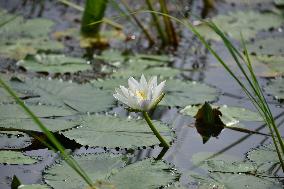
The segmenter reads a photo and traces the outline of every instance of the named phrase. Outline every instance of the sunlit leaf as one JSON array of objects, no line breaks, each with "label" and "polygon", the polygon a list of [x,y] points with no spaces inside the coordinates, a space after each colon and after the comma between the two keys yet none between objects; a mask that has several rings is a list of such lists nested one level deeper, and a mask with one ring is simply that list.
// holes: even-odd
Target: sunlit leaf
[{"label": "sunlit leaf", "polygon": [[32,158],[28,156],[23,154],[22,152],[12,151],[5,150],[1,150],[0,153],[0,164],[6,163],[4,164],[33,164],[37,162],[37,160]]},{"label": "sunlit leaf", "polygon": [[70,73],[92,69],[92,66],[89,64],[87,64],[86,60],[80,58],[68,57],[64,55],[51,54],[45,55],[47,54],[37,54],[35,55],[31,55],[26,57],[25,59],[18,61],[18,65],[25,68],[26,70],[31,71],[37,72],[58,73]]},{"label": "sunlit leaf", "polygon": [[[260,13],[251,11],[247,12],[237,11],[239,12],[231,12],[227,15],[219,15],[212,18],[212,21],[224,31],[228,36],[238,40],[241,40],[240,34],[241,32],[245,40],[255,37],[258,32],[262,30],[267,30],[273,27],[280,27],[283,22],[282,16],[272,13]],[[221,40],[221,38],[205,24],[202,24],[195,27],[201,35],[208,39]]]},{"label": "sunlit leaf", "polygon": [[[81,145],[94,146],[106,147],[113,148],[117,147],[128,148],[135,148],[139,147],[146,146],[156,145],[160,143],[147,124],[145,120],[140,120],[121,118],[109,116],[101,115],[94,115],[92,116],[87,116],[81,124],[81,127],[62,132],[63,135],[68,138],[74,140]],[[158,130],[166,141],[169,142],[173,140],[173,133],[169,127],[161,122],[155,121],[154,123]]]}]

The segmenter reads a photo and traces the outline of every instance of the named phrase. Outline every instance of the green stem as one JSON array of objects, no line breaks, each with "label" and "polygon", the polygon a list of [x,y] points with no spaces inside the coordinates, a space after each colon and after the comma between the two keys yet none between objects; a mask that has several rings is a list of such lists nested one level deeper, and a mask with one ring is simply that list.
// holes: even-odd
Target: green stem
[{"label": "green stem", "polygon": [[[165,34],[159,22],[159,18],[158,17],[155,13],[151,13],[153,21],[156,27],[160,37],[161,37],[162,43],[163,45],[167,44],[167,39]],[[149,10],[154,11],[154,8],[153,8],[151,0],[146,0],[147,5],[149,9]]]},{"label": "green stem", "polygon": [[168,148],[170,147],[169,145],[160,134],[153,124],[151,120],[151,119],[146,111],[144,111],[142,112],[145,119],[151,129],[155,135],[157,137],[164,147]]}]

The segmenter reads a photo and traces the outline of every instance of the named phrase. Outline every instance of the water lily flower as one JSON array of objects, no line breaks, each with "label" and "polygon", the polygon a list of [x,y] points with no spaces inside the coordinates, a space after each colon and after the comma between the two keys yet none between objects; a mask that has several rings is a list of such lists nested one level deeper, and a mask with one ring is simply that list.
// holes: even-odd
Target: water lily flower
[{"label": "water lily flower", "polygon": [[152,77],[147,83],[147,81],[144,75],[142,73],[142,75],[139,82],[132,77],[131,76],[128,80],[128,88],[124,87],[125,86],[120,86],[120,88],[117,88],[115,94],[113,94],[114,98],[115,98],[123,103],[129,107],[129,108],[140,111],[148,111],[155,107],[161,100],[162,99],[164,95],[163,90],[165,86],[165,81],[161,82],[158,86],[157,81],[157,76]]}]

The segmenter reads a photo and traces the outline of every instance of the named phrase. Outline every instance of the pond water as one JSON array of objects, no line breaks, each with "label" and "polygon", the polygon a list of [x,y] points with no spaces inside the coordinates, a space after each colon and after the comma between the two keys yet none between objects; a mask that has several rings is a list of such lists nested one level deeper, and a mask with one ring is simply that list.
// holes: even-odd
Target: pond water
[{"label": "pond water", "polygon": [[[126,18],[114,19],[124,27],[123,32],[127,35],[133,35],[137,38],[126,42],[122,40],[116,40],[116,35],[110,42],[110,49],[139,54],[165,54],[171,58],[168,67],[177,69],[166,71],[161,70],[157,71],[153,70],[149,73],[159,75],[162,71],[167,81],[172,77],[185,81],[193,81],[203,83],[212,90],[216,90],[218,95],[212,98],[198,99],[199,94],[189,92],[185,94],[197,99],[199,103],[190,103],[176,106],[172,105],[170,100],[166,100],[164,106],[158,106],[151,118],[165,122],[172,128],[176,135],[170,148],[163,154],[162,159],[173,166],[181,175],[179,181],[185,188],[198,188],[196,181],[190,179],[189,175],[194,172],[206,175],[205,171],[196,166],[192,161],[193,155],[203,152],[211,152],[217,156],[230,155],[242,160],[246,158],[248,152],[252,149],[272,142],[271,137],[257,134],[249,134],[225,128],[217,138],[211,137],[209,141],[203,144],[202,139],[194,127],[195,118],[179,113],[187,105],[203,104],[207,100],[216,105],[238,106],[255,112],[255,109],[251,102],[237,83],[195,37],[184,27],[177,25],[175,29],[179,31],[179,45],[176,51],[169,49],[161,50],[157,44],[148,49],[146,39],[137,27]],[[31,1],[8,1],[0,0],[0,6],[11,14],[19,14],[26,19],[45,18],[56,22],[48,36],[54,40],[56,35],[62,35],[60,43],[64,44],[64,48],[59,50],[60,54],[81,58],[86,57],[85,49],[80,47],[76,38],[76,34],[70,37],[58,31],[65,31],[69,28],[79,28],[80,21],[82,12],[62,4],[58,1],[44,1],[44,6],[41,13],[41,5]],[[48,81],[61,79],[70,83],[86,83],[98,78],[108,78],[110,69],[122,60],[111,54],[109,54],[119,61],[110,61],[109,65],[104,63],[111,57],[104,56],[101,60],[88,60],[91,64],[91,69],[82,68],[80,72],[60,74],[48,74],[31,70],[38,68],[21,66],[17,62],[22,59],[1,50],[0,67],[1,76],[16,76],[20,78],[44,78]],[[10,188],[12,178],[15,174],[24,184],[44,184],[43,171],[54,163],[59,156],[35,140],[31,142],[23,141],[12,151],[25,151],[27,155],[40,158],[38,163],[27,165],[10,165],[0,161],[0,189]],[[165,151],[157,145],[148,145],[151,147],[127,148],[114,148],[91,147],[76,143],[76,139],[64,134],[55,133],[66,149],[71,149],[74,154],[99,153],[125,154],[132,155],[128,163],[134,163],[150,157],[157,157]],[[216,2],[214,10],[211,10],[207,16],[216,18],[216,16],[241,11],[253,11],[262,14],[283,12],[283,8],[277,10],[273,0],[243,1],[224,0]],[[251,24],[254,29],[243,33],[249,44],[265,39],[274,37],[280,41],[283,39],[284,19],[282,14],[282,21],[278,25],[273,17],[273,24],[262,23],[268,27]],[[282,68],[284,63],[282,58],[276,71],[273,66],[258,62],[254,67],[262,88],[266,87],[271,79],[280,78],[283,74]],[[189,10],[196,15],[201,15],[203,5],[201,1],[191,0],[187,1],[172,1],[169,6],[171,13],[180,18]],[[284,111],[281,99],[277,100],[272,94],[264,93],[275,119],[280,132],[284,136]],[[239,22],[234,16],[228,20],[224,19],[216,20],[216,22],[224,22],[224,28],[234,36],[238,27],[249,28],[247,22],[258,22],[254,16],[248,14],[241,17]],[[234,62],[222,42],[215,40],[208,34],[211,45],[237,75],[240,75]],[[262,121],[241,120],[240,124],[250,130],[255,130],[262,133],[270,133]],[[130,117],[135,118],[137,114],[128,112],[120,105],[107,107],[108,114],[124,118]],[[27,91],[36,85],[48,89],[49,85],[35,81],[36,83],[21,87]],[[282,44],[275,44],[275,56],[284,57]],[[109,18],[117,14],[115,8],[109,6],[105,14]],[[144,22],[150,21],[150,15],[137,15]],[[6,118],[0,115],[0,130],[7,131],[1,122]],[[113,72],[119,76],[127,76],[128,72]],[[79,116],[65,113],[68,120]],[[83,109],[79,114],[84,116],[90,112]],[[139,8],[140,2],[136,5],[133,1],[130,5],[134,8]],[[283,174],[280,169],[276,174],[283,180]],[[29,97],[27,103],[39,102]],[[7,146],[1,144],[1,151],[7,150]],[[239,45],[238,38],[233,38],[234,44]],[[83,7],[84,3],[80,1],[73,1]],[[76,108],[76,102],[69,100],[67,104],[73,103]],[[58,86],[50,91],[60,91]],[[239,76],[240,80],[245,81],[244,76]],[[98,49],[94,52],[98,54],[102,51]],[[44,138],[38,131],[34,133]],[[78,97],[87,98],[87,94]],[[8,116],[13,117],[12,110]],[[196,20],[193,18],[185,18],[183,19]],[[265,51],[270,47],[264,46]],[[182,70],[175,74],[175,70]],[[64,128],[64,132],[71,128]],[[93,139],[88,138],[87,143]],[[5,47],[0,42],[1,48]],[[86,93],[90,92],[86,88]],[[0,113],[4,114],[3,109]],[[58,96],[62,94],[58,92]]]}]

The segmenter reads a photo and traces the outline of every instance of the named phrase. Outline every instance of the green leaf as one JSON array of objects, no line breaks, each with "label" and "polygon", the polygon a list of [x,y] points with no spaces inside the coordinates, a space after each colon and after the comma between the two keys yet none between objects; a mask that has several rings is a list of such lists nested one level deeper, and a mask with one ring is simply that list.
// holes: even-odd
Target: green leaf
[{"label": "green leaf", "polygon": [[[173,168],[162,161],[155,161],[151,159],[143,160],[126,166],[126,163],[129,159],[124,156],[120,155],[102,154],[88,154],[84,155],[76,155],[74,158],[82,167],[92,179],[93,179],[94,183],[99,180],[104,181],[113,185],[117,189],[124,189],[157,188],[164,186],[173,182],[179,177],[179,174],[172,170],[169,169]],[[86,184],[65,162],[61,161],[45,171],[44,176],[44,181],[55,189],[83,189],[88,188]]]},{"label": "green leaf", "polygon": [[[61,43],[51,40],[47,37],[49,32],[51,31],[51,27],[55,24],[51,21],[46,19],[36,19],[24,20],[22,16],[18,16],[18,17],[2,26],[0,29],[0,33],[1,37],[0,42],[0,55],[6,57],[17,59],[22,59],[28,54],[33,54],[40,50],[48,50],[57,51],[64,48]],[[7,20],[14,15],[7,14],[6,11],[0,10],[0,20]]]},{"label": "green leaf", "polygon": [[89,64],[87,64],[86,60],[80,58],[68,57],[64,55],[60,54],[61,55],[55,54],[47,54],[49,55],[43,54],[37,54],[35,55],[30,55],[28,56],[24,59],[17,62],[17,66],[18,65],[25,68],[26,70],[31,71],[38,72],[59,73],[73,73],[75,72],[89,70],[93,67]]},{"label": "green leaf", "polygon": [[[126,165],[127,158],[121,155],[100,154],[94,155],[96,154],[85,154],[81,155],[74,156],[75,161],[76,161],[93,181],[106,179],[108,175],[110,175],[113,171],[117,171],[117,169],[122,167]],[[45,171],[43,177],[45,182],[49,185],[55,189],[84,189],[88,187],[86,183],[82,179],[65,161],[61,161],[61,162],[54,165]]]},{"label": "green leaf", "polygon": [[[10,119],[0,119],[0,128],[9,128],[16,129],[33,131],[42,132],[42,131],[37,124],[36,125],[32,119],[25,118],[27,119],[16,119],[12,118]],[[54,132],[67,129],[72,128],[79,125],[81,121],[77,120],[70,120],[55,118],[57,119],[50,119],[40,118],[41,122],[52,132]]]},{"label": "green leaf", "polygon": [[21,132],[15,131],[0,131],[0,148],[3,149],[17,149],[24,148],[28,146],[32,143],[32,138],[31,138],[26,134]]},{"label": "green leaf", "polygon": [[274,0],[275,5],[278,6],[284,6],[284,0]]},{"label": "green leaf", "polygon": [[203,101],[211,102],[217,100],[218,94],[219,96],[219,91],[215,88],[207,85],[203,83],[177,80],[176,79],[174,80],[167,80],[165,90],[165,96],[163,100],[161,101],[160,105],[173,106],[178,106],[183,107],[187,104],[200,104],[205,102]]},{"label": "green leaf", "polygon": [[279,163],[279,159],[275,148],[273,144],[269,144],[267,145],[261,146],[248,152],[247,157],[250,160],[258,164],[271,163],[276,164],[274,163]]},{"label": "green leaf", "polygon": [[[237,11],[239,12],[231,12],[227,15],[219,15],[212,18],[212,21],[225,32],[228,36],[238,40],[242,39],[241,38],[240,33],[242,33],[244,39],[247,40],[256,36],[257,33],[262,30],[267,30],[272,27],[280,27],[283,22],[282,16],[271,13],[260,13],[251,11],[247,12]],[[222,39],[204,23],[200,25],[196,26],[196,28],[200,34],[206,38],[220,41]]]},{"label": "green leaf", "polygon": [[280,100],[284,99],[284,79],[280,78],[276,78],[278,79],[272,80],[270,81],[268,85],[264,88],[267,93],[272,95],[278,100]]},{"label": "green leaf", "polygon": [[264,63],[272,72],[273,73],[275,74],[275,72],[279,75],[284,75],[284,56],[274,56],[262,55],[258,55],[254,57],[253,56],[253,61],[255,58],[255,61],[260,63]]},{"label": "green leaf", "polygon": [[17,188],[20,189],[49,189],[51,188],[46,185],[36,184],[31,184],[29,185],[21,185]]},{"label": "green leaf", "polygon": [[[62,132],[63,135],[68,138],[74,140],[81,145],[96,146],[113,148],[117,147],[128,148],[135,148],[139,147],[146,146],[156,145],[160,143],[147,124],[145,120],[140,120],[121,118],[109,116],[101,115],[95,115],[91,116],[86,116],[84,121],[81,123],[81,127],[74,129]],[[164,138],[168,142],[172,141],[174,136],[172,131],[168,126],[157,121],[153,121],[154,124],[160,133]]]},{"label": "green leaf", "polygon": [[212,189],[216,188],[225,189],[248,189],[246,188],[253,189],[281,189],[282,185],[275,179],[267,178],[260,178],[255,176],[244,174],[219,173],[209,173],[208,177],[197,175],[191,175],[191,177],[195,179],[198,184],[198,189]]},{"label": "green leaf", "polygon": [[[239,123],[239,121],[262,121],[262,119],[260,115],[256,112],[251,111],[251,110],[240,107],[228,106],[227,105],[217,106],[216,105],[212,107],[214,108],[218,108],[219,106],[219,111],[221,111],[222,115],[220,118],[224,124],[231,126]],[[195,106],[189,105],[180,111],[180,112],[185,115],[192,116],[192,117],[195,116],[200,106]]]},{"label": "green leaf", "polygon": [[17,176],[14,175],[12,181],[11,185],[11,189],[17,189],[19,185],[20,187],[21,183],[19,179],[18,180]]},{"label": "green leaf", "polygon": [[176,180],[179,176],[177,173],[170,169],[169,165],[162,161],[155,161],[151,159],[145,159],[147,160],[140,161],[136,163],[129,165],[110,176],[108,180],[115,185],[117,189],[154,189],[159,188],[168,184]]},{"label": "green leaf", "polygon": [[[75,112],[73,110],[66,108],[53,106],[41,105],[27,105],[30,110],[36,114],[36,116],[41,117],[45,117],[64,116],[73,115]],[[26,118],[30,118],[22,108],[17,104],[3,104],[1,105],[0,106],[0,120],[7,119],[15,119]]]},{"label": "green leaf", "polygon": [[247,45],[247,48],[250,50],[248,51],[257,55],[266,55],[273,56],[271,55],[278,56],[283,56],[284,54],[284,49],[283,45],[284,41],[284,37],[272,37],[268,38],[262,39],[257,40],[253,43]]},{"label": "green leaf", "polygon": [[23,82],[14,82],[12,86],[16,91],[25,91],[29,94],[34,95],[38,95],[38,98],[31,98],[26,101],[31,102],[40,102],[44,104],[47,104],[59,106],[67,106],[81,112],[98,112],[105,111],[112,107],[114,102],[113,94],[108,91],[103,91],[96,88],[89,84],[84,84],[80,85],[75,83],[63,82],[56,80],[31,79],[28,79]]},{"label": "green leaf", "polygon": [[30,157],[26,155],[25,155],[21,152],[11,151],[5,150],[1,150],[0,153],[0,164],[4,164],[2,163],[9,164],[33,164],[37,162],[37,160]]}]

